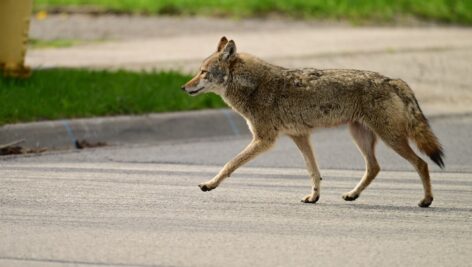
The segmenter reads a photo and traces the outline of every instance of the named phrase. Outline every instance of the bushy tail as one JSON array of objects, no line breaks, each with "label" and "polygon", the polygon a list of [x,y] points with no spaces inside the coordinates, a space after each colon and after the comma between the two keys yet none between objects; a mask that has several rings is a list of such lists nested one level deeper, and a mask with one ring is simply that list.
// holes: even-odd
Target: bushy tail
[{"label": "bushy tail", "polygon": [[420,151],[424,153],[430,157],[432,161],[436,163],[440,168],[444,168],[444,164],[443,160],[444,154],[443,149],[438,139],[434,134],[431,129],[426,119],[423,121],[417,121],[415,125],[410,133],[412,138],[416,143]]},{"label": "bushy tail", "polygon": [[397,93],[405,104],[408,117],[408,127],[410,137],[417,145],[420,151],[424,153],[430,157],[432,161],[436,163],[440,168],[444,168],[445,166],[443,159],[444,155],[443,149],[438,139],[434,134],[416,99],[413,92],[405,82],[401,80],[394,80],[389,83],[394,85]]}]

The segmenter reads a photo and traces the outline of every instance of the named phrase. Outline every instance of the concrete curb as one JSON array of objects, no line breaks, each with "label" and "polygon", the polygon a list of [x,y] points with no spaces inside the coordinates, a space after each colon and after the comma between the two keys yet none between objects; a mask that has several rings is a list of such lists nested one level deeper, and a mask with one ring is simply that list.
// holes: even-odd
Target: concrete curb
[{"label": "concrete curb", "polygon": [[84,139],[90,142],[105,142],[110,145],[152,143],[172,140],[195,139],[245,135],[249,133],[246,123],[239,115],[229,109],[220,109],[216,110],[210,110],[168,113],[151,114],[140,116],[124,116],[66,120],[13,124],[0,127],[0,143],[7,143],[15,140],[26,139],[22,146],[29,147],[46,147],[51,149],[70,148],[75,147],[75,141]]},{"label": "concrete curb", "polygon": [[[246,123],[242,117],[230,109],[217,109],[215,110],[207,110],[149,114],[138,116],[123,116],[51,121],[13,124],[0,127],[0,144],[5,144],[14,141],[24,139],[22,146],[29,148],[40,147],[45,147],[49,149],[66,149],[75,147],[75,140],[86,140],[90,142],[105,142],[109,145],[134,144],[148,144],[168,141],[212,138],[241,136],[250,134]],[[431,120],[452,117],[471,116],[471,113],[436,113],[426,111],[426,116]]]}]

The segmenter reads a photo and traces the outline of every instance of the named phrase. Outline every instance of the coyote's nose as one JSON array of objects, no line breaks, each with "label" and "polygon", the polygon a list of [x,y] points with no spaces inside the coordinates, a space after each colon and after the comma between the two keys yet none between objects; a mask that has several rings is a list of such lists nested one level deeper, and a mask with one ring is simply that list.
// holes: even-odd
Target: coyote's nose
[{"label": "coyote's nose", "polygon": [[185,85],[181,86],[181,88],[184,92],[185,90]]}]

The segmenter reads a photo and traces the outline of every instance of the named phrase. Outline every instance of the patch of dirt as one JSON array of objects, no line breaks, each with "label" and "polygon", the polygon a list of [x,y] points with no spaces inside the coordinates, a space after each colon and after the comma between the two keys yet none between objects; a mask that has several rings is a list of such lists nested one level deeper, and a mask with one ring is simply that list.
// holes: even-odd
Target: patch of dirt
[{"label": "patch of dirt", "polygon": [[40,147],[38,148],[26,148],[19,145],[20,144],[24,142],[25,140],[21,139],[23,140],[19,140],[6,144],[0,145],[0,156],[8,155],[25,154],[30,154],[41,153],[46,151],[49,149]]},{"label": "patch of dirt", "polygon": [[91,148],[102,147],[107,146],[107,143],[103,142],[90,142],[84,139],[82,140],[76,140],[75,145],[76,148],[78,149]]}]

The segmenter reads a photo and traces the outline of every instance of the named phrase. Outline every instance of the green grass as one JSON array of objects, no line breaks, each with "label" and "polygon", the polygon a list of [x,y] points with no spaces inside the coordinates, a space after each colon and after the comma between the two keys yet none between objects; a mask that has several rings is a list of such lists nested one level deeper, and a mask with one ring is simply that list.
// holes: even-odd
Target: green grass
[{"label": "green grass", "polygon": [[31,48],[35,49],[52,48],[63,48],[70,47],[82,44],[85,44],[86,42],[80,40],[70,39],[63,39],[47,40],[33,39],[29,39],[28,42],[28,47]]},{"label": "green grass", "polygon": [[240,17],[255,17],[278,14],[295,18],[310,19],[346,19],[355,23],[372,22],[391,22],[397,18],[410,16],[429,21],[472,25],[472,0],[466,0],[284,0],[150,0],[35,0],[36,10],[69,7],[94,7],[106,12],[158,14],[185,15],[225,16]]},{"label": "green grass", "polygon": [[77,69],[46,69],[44,70],[35,70],[30,78],[25,80],[0,77],[0,124],[54,119],[88,117],[127,114],[140,114],[154,112],[161,112],[226,107],[218,96],[211,94],[206,94],[194,97],[188,96],[179,87],[191,78],[176,72],[140,72],[118,71],[97,71]]},{"label": "green grass", "polygon": [[55,39],[51,40],[35,39],[29,39],[28,42],[28,48],[36,49],[55,48],[65,48],[80,45],[94,44],[106,42],[106,40],[90,40],[68,39]]}]

